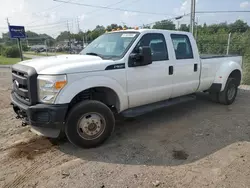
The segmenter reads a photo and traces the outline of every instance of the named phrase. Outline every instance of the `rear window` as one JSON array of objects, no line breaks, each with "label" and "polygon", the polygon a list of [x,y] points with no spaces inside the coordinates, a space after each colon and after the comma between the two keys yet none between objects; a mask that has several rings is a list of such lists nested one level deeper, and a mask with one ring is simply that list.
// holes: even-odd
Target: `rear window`
[{"label": "rear window", "polygon": [[188,36],[187,35],[179,34],[171,34],[171,37],[175,51],[176,60],[177,59],[193,59],[193,53],[191,44]]}]

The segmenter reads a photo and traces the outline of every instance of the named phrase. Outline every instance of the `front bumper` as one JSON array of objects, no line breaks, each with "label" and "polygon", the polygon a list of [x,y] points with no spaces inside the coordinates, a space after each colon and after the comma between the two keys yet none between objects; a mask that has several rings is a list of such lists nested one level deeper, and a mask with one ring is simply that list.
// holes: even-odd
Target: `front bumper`
[{"label": "front bumper", "polygon": [[53,137],[53,138],[57,137],[64,128],[65,119],[68,108],[68,104],[38,104],[31,106],[29,106],[21,102],[16,98],[14,94],[11,94],[11,99],[13,107],[13,109],[17,115],[17,117],[22,118],[25,123],[29,125],[31,125],[33,131],[38,134],[48,137]]}]

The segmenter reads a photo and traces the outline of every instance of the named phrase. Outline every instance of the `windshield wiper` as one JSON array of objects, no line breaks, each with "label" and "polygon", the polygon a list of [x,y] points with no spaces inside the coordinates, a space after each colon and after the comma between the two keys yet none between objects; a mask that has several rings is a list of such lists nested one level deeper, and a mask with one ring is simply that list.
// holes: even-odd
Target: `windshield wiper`
[{"label": "windshield wiper", "polygon": [[92,52],[88,52],[90,53],[86,53],[86,55],[90,55],[97,56],[101,58],[103,57],[99,54]]}]

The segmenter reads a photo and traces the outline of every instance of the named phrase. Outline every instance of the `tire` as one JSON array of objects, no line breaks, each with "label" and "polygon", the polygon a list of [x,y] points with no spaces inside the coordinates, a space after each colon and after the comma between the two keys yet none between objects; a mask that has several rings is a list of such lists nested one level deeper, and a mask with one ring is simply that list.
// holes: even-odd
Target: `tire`
[{"label": "tire", "polygon": [[[232,78],[228,78],[224,91],[220,92],[219,95],[219,102],[222,104],[229,105],[233,103],[234,102],[237,95],[238,90],[238,86],[236,80],[237,79]],[[231,94],[230,92],[231,90]]]},{"label": "tire", "polygon": [[91,100],[87,100],[75,105],[69,113],[66,123],[65,132],[68,139],[71,143],[77,146],[84,148],[91,148],[96,147],[100,145],[110,137],[114,130],[115,126],[115,121],[114,116],[111,110],[104,104],[98,101]]},{"label": "tire", "polygon": [[209,96],[212,101],[218,103],[219,101],[219,94],[220,93],[216,92],[211,93],[213,92],[209,93]]}]

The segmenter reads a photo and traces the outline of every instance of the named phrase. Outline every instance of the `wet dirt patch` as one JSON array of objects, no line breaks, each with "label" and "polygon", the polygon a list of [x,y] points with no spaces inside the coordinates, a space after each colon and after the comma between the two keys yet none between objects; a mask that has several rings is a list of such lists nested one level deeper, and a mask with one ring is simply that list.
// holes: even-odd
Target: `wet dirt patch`
[{"label": "wet dirt patch", "polygon": [[189,156],[185,151],[181,150],[173,150],[173,158],[179,160],[187,160],[188,156]]},{"label": "wet dirt patch", "polygon": [[10,149],[10,151],[8,155],[11,158],[17,159],[18,158],[25,158],[29,160],[33,160],[35,157],[44,153],[45,153],[53,148],[56,148],[57,146],[53,144],[49,141],[49,139],[42,137],[36,137],[31,139],[26,142],[21,142],[14,145],[7,149]]}]

